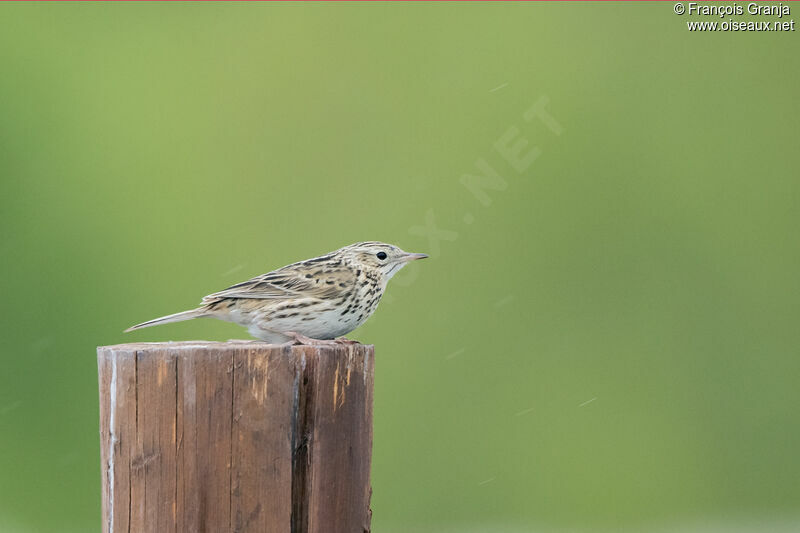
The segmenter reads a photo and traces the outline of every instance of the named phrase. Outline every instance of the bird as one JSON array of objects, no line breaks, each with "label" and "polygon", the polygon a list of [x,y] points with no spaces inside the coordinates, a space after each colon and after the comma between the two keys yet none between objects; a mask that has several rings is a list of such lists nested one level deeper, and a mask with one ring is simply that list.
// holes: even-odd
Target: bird
[{"label": "bird", "polygon": [[426,254],[405,252],[397,246],[375,241],[366,241],[349,245],[320,256],[291,264],[240,283],[204,297],[199,307],[147,321],[128,328],[127,332],[158,325],[205,317],[215,318],[244,326],[254,338],[274,344],[309,344],[354,343],[343,336],[360,326],[374,313],[391,278],[411,261],[427,258]]}]

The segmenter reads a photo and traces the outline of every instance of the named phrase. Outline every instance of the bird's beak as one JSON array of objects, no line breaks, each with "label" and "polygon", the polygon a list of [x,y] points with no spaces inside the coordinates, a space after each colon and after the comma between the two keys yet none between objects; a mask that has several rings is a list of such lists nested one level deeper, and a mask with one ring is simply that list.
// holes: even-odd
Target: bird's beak
[{"label": "bird's beak", "polygon": [[422,259],[426,258],[429,256],[428,255],[420,253],[408,253],[403,256],[403,260],[406,262]]}]

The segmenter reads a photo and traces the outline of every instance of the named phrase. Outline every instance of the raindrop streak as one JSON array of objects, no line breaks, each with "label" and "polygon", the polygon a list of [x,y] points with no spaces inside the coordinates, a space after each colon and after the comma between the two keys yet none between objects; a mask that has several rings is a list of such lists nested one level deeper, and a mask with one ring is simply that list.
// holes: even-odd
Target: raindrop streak
[{"label": "raindrop streak", "polygon": [[452,359],[460,355],[466,351],[465,347],[460,349],[446,356],[445,359],[448,360]]},{"label": "raindrop streak", "polygon": [[595,397],[580,404],[579,405],[578,407],[582,407],[597,400],[597,397]]}]

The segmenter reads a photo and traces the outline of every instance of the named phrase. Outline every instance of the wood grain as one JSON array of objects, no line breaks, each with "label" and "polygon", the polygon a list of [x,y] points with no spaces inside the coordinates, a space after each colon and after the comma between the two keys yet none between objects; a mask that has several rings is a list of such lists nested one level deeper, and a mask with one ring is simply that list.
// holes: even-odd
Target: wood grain
[{"label": "wood grain", "polygon": [[211,532],[362,533],[370,531],[370,471],[372,440],[372,407],[374,376],[374,351],[372,346],[278,346],[255,342],[232,341],[227,343],[195,342],[116,345],[98,348],[103,532]]}]

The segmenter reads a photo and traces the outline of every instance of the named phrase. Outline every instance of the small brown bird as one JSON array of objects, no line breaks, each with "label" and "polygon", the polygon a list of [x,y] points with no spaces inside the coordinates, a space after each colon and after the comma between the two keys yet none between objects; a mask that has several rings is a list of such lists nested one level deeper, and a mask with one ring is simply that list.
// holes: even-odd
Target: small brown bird
[{"label": "small brown bird", "polygon": [[410,261],[425,258],[425,254],[407,253],[395,246],[379,242],[360,242],[342,248],[319,257],[295,263],[235,285],[203,298],[201,306],[195,309],[158,318],[130,327],[126,332],[146,327],[204,317],[211,317],[239,324],[247,328],[253,337],[272,343],[296,342],[306,344],[316,343],[349,342],[345,339],[336,339],[358,327],[375,311],[390,279]]}]

